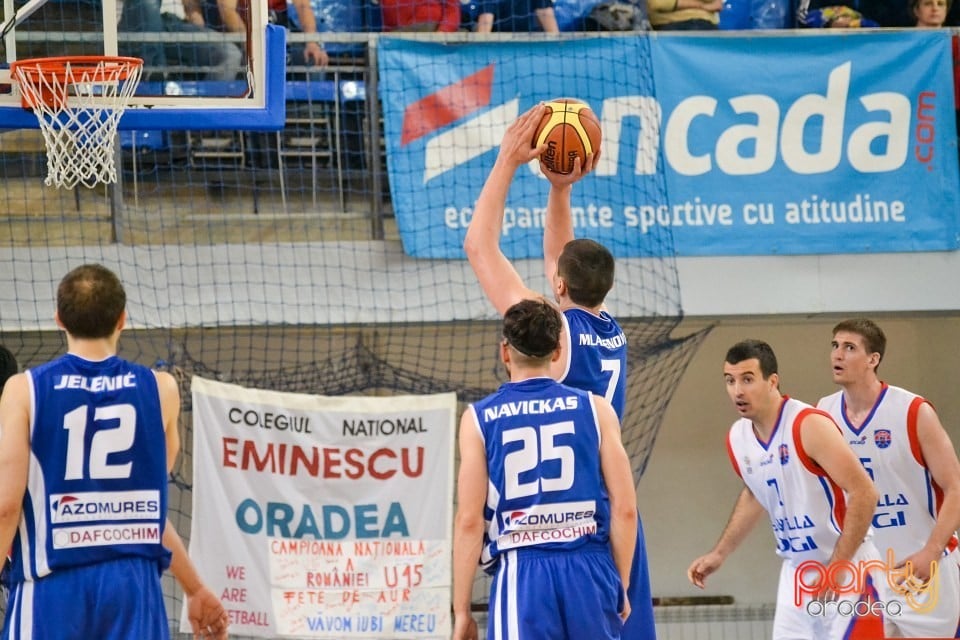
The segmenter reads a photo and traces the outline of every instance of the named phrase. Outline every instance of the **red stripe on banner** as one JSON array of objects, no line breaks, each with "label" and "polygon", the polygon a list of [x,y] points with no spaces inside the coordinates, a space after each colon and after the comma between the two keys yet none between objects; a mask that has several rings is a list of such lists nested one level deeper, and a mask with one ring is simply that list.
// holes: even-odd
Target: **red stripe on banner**
[{"label": "red stripe on banner", "polygon": [[406,107],[404,114],[400,145],[405,145],[472,113],[490,104],[494,65],[489,66]]}]

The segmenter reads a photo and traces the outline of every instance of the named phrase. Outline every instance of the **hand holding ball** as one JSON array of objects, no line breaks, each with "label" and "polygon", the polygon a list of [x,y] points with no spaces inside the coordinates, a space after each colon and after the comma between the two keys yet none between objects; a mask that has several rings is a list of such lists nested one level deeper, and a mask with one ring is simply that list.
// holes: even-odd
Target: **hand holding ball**
[{"label": "hand holding ball", "polygon": [[555,173],[568,174],[574,170],[574,161],[579,156],[582,168],[586,162],[587,155],[596,155],[600,148],[602,138],[599,120],[586,102],[570,98],[558,98],[545,103],[546,109],[533,139],[534,149],[546,143],[547,147],[539,158],[545,168]]}]

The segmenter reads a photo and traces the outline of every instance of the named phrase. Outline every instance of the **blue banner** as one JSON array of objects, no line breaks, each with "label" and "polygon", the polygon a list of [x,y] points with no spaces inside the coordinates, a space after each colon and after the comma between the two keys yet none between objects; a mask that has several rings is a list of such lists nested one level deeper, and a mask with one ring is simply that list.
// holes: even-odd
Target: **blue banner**
[{"label": "blue banner", "polygon": [[[539,101],[567,95],[587,100],[602,121],[603,143],[599,166],[573,189],[577,235],[598,239],[619,256],[806,254],[952,250],[958,248],[958,165],[950,32],[919,30],[884,33],[784,34],[747,37],[661,35],[577,40],[437,45],[384,37],[378,50],[389,176],[394,209],[405,252],[421,258],[458,258],[476,197],[494,161],[504,130],[517,116]],[[533,166],[520,168],[507,200],[502,248],[510,258],[540,257],[547,182]]]}]

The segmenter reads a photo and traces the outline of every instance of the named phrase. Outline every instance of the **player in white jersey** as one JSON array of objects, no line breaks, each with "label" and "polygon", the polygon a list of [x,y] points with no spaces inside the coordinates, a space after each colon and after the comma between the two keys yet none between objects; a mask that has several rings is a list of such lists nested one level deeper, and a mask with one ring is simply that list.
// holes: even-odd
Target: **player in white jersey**
[{"label": "player in white jersey", "polygon": [[473,583],[479,560],[496,560],[489,602],[488,640],[618,640],[631,608],[626,596],[636,537],[636,497],[628,458],[620,440],[619,423],[610,404],[601,397],[554,381],[550,376],[550,365],[560,357],[561,317],[555,308],[545,301],[525,299],[505,311],[500,356],[511,378],[498,391],[470,405],[461,418],[459,435],[460,465],[453,547],[454,585],[453,590],[454,640],[474,640],[478,632],[470,611]]},{"label": "player in white jersey", "polygon": [[[821,399],[817,406],[832,415],[877,487],[880,497],[873,517],[874,541],[885,563],[896,569],[891,576],[903,608],[900,615],[887,617],[887,637],[960,637],[960,554],[956,532],[960,522],[960,463],[954,448],[933,407],[923,397],[881,381],[876,373],[885,352],[886,338],[881,328],[869,318],[852,318],[835,325],[831,347],[832,378],[843,390]],[[912,571],[904,570],[908,561]]]},{"label": "player in white jersey", "polygon": [[165,638],[169,633],[159,575],[173,550],[172,569],[188,598],[188,613],[197,638],[226,638],[226,615],[218,599],[202,584],[175,530],[166,521],[166,479],[178,448],[179,390],[173,377],[117,358],[117,343],[125,322],[125,291],[114,274],[100,265],[83,265],[65,275],[57,290],[57,322],[66,331],[69,354],[11,378],[4,387],[0,408],[0,549],[12,545],[15,553],[10,568],[11,589],[2,636],[5,640]]},{"label": "player in white jersey", "polygon": [[773,640],[847,640],[882,637],[882,588],[874,572],[860,563],[879,562],[879,554],[868,538],[870,519],[878,496],[869,478],[830,417],[809,405],[781,395],[776,357],[769,345],[757,340],[745,340],[728,349],[723,369],[727,392],[741,418],[729,429],[727,452],[744,485],[726,527],[712,550],[694,561],[687,571],[692,584],[704,589],[706,577],[715,572],[746,537],[766,510],[772,528],[778,554],[782,559],[773,632]]}]

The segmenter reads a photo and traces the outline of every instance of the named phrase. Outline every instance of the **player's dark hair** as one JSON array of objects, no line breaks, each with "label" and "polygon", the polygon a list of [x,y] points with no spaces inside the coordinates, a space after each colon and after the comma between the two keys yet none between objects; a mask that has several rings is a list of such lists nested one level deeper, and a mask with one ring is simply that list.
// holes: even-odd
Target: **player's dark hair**
[{"label": "player's dark hair", "polygon": [[57,292],[57,310],[58,316],[65,329],[74,337],[86,339],[94,339],[108,337],[114,332],[126,305],[126,297],[124,289],[119,279],[112,271],[98,264],[88,264],[73,269],[61,280]]},{"label": "player's dark hair", "polygon": [[508,308],[503,318],[503,337],[510,346],[521,354],[535,360],[549,358],[559,346],[562,321],[556,308],[544,299],[525,299]]},{"label": "player's dark hair", "polygon": [[732,365],[751,359],[758,359],[761,373],[764,379],[769,379],[771,375],[778,373],[778,363],[773,350],[768,343],[754,339],[748,339],[737,343],[728,350],[725,358],[725,362]]},{"label": "player's dark hair", "polygon": [[19,366],[15,356],[10,350],[0,344],[0,392],[1,392],[7,380],[19,371]]},{"label": "player's dark hair", "polygon": [[879,365],[885,353],[886,341],[886,336],[880,327],[870,319],[861,317],[848,319],[837,324],[833,329],[833,336],[842,331],[859,335],[863,340],[867,354],[878,353],[880,357],[876,369]]},{"label": "player's dark hair", "polygon": [[557,270],[560,277],[565,281],[570,299],[576,304],[587,307],[596,307],[602,304],[606,296],[613,286],[615,265],[613,256],[607,248],[595,241],[588,239],[575,239],[565,245],[558,259]]}]

